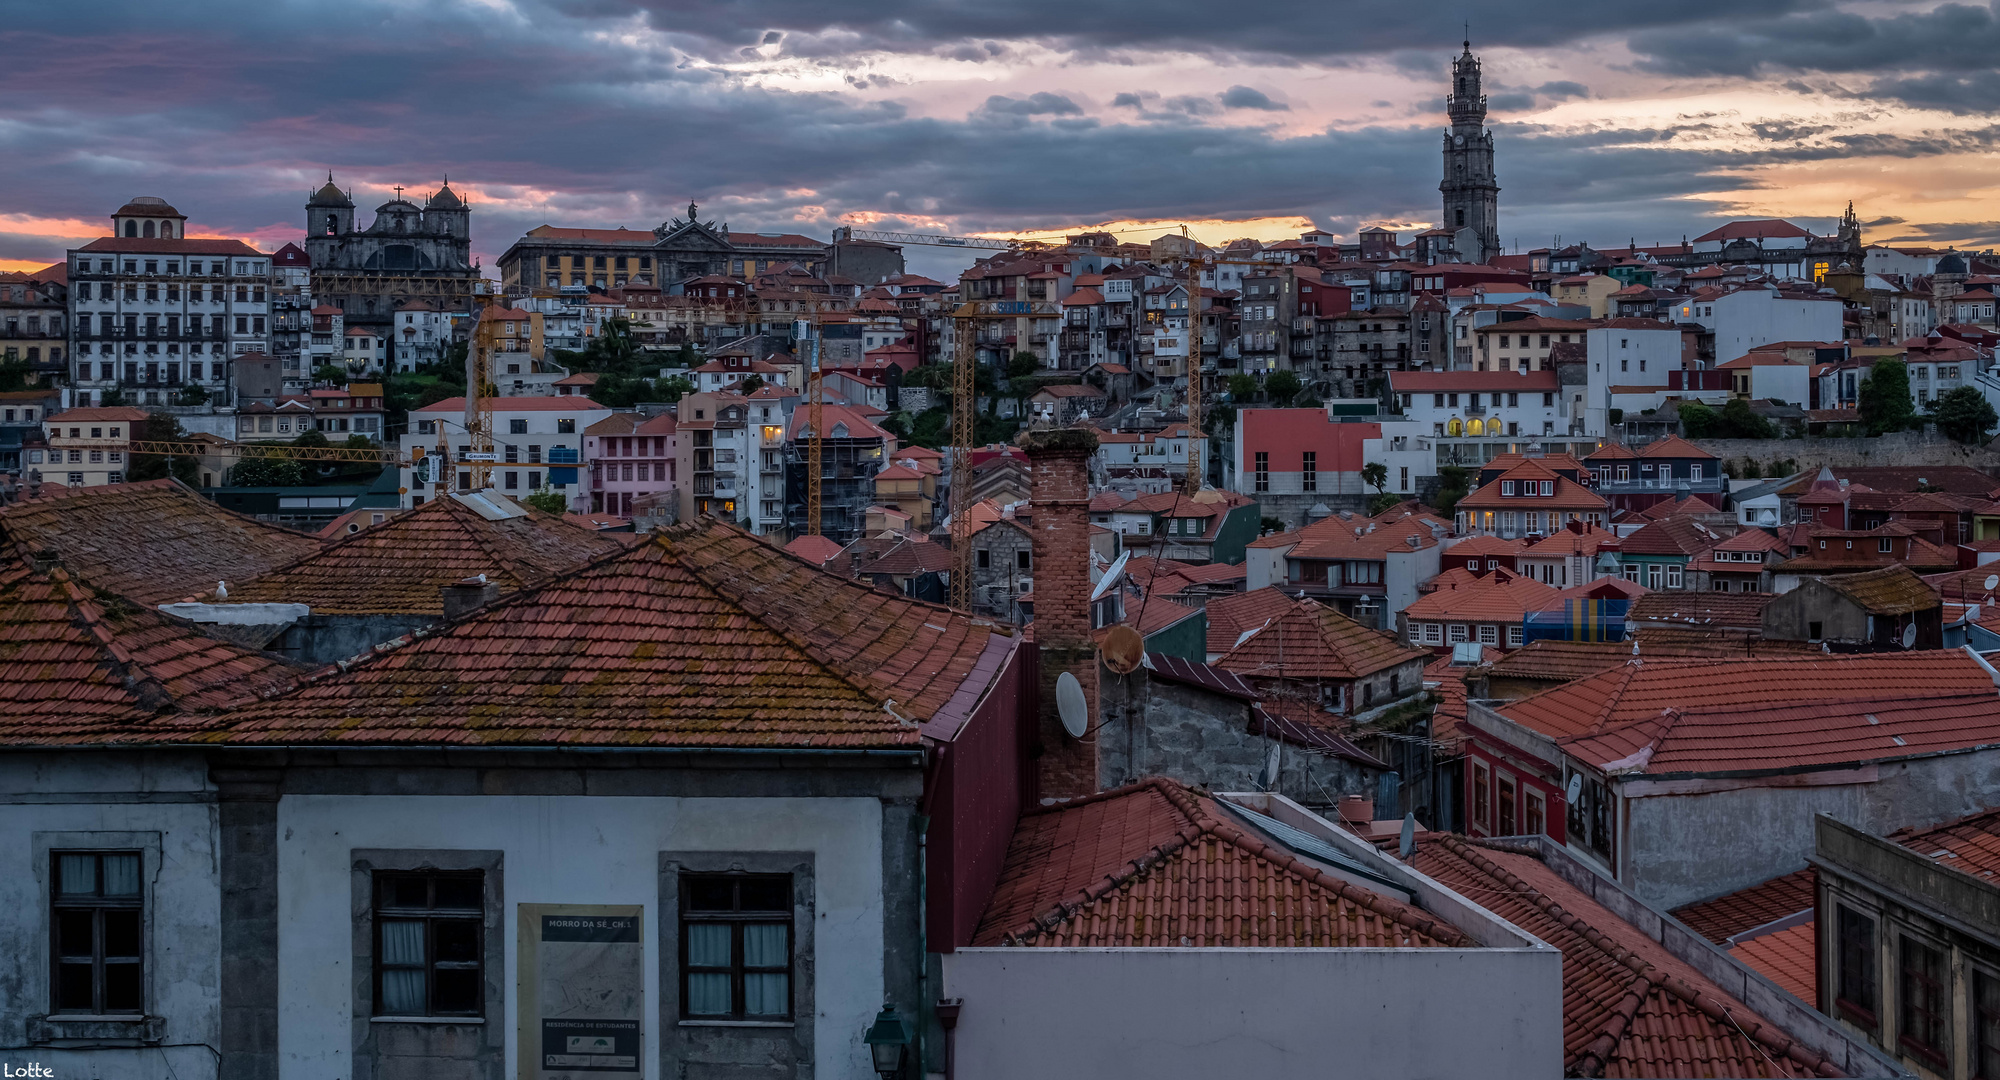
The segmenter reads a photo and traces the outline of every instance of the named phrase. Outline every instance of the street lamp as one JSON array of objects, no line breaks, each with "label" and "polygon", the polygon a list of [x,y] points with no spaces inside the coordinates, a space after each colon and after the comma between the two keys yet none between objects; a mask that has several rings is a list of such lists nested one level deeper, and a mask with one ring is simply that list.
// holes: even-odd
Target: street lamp
[{"label": "street lamp", "polygon": [[869,1046],[874,1070],[886,1080],[900,1075],[907,1055],[907,1049],[912,1037],[908,1026],[896,1012],[892,1004],[886,1004],[863,1039]]}]

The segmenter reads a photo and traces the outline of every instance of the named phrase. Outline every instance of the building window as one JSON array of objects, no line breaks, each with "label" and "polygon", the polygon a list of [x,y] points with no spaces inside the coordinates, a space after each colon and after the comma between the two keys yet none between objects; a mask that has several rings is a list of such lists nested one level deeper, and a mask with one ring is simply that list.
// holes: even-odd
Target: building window
[{"label": "building window", "polygon": [[976,558],[976,564],[978,569],[989,569],[991,552],[983,549],[975,552]]},{"label": "building window", "polygon": [[1254,489],[1258,492],[1269,492],[1269,452],[1256,452],[1254,458],[1254,468],[1255,472]]},{"label": "building window", "polygon": [[1975,970],[1972,981],[1971,1019],[1974,1026],[1972,1051],[1974,1075],[1982,1080],[2000,1080],[2000,976]]},{"label": "building window", "polygon": [[474,1016],[482,1014],[483,962],[484,876],[482,871],[461,872],[377,872],[374,877],[374,1012],[381,1016]]},{"label": "building window", "polygon": [[1485,645],[1497,645],[1499,640],[1498,627],[1492,624],[1480,624],[1477,631],[1479,643]]},{"label": "building window", "polygon": [[1669,565],[1666,569],[1666,588],[1671,589],[1682,589],[1683,573],[1683,567],[1676,565]]},{"label": "building window", "polygon": [[1950,985],[1943,952],[1907,935],[1899,935],[1898,1028],[1900,1046],[1940,1070],[1948,1068],[1951,1050]]},{"label": "building window", "polygon": [[1465,624],[1450,624],[1448,630],[1448,639],[1450,643],[1455,644],[1468,642],[1468,632]]},{"label": "building window", "polygon": [[791,1015],[793,940],[791,875],[685,874],[681,878],[680,936],[683,1016],[693,1019],[781,1019]]},{"label": "building window", "polygon": [[526,434],[528,430],[527,421],[525,418],[512,418],[508,421],[510,434]]},{"label": "building window", "polygon": [[1016,560],[1017,569],[1024,570],[1028,570],[1032,569],[1032,554],[1030,550],[1022,550],[1017,551]]},{"label": "building window", "polygon": [[1490,791],[1490,784],[1488,770],[1484,765],[1474,763],[1471,771],[1473,823],[1481,829],[1487,828]]},{"label": "building window", "polygon": [[53,852],[51,1012],[90,1015],[134,1014],[143,1012],[143,912],[141,854],[136,852]]},{"label": "building window", "polygon": [[1542,835],[1546,830],[1545,799],[1538,793],[1524,790],[1525,818],[1522,831],[1526,835]]},{"label": "building window", "polygon": [[1515,648],[1521,647],[1523,643],[1523,630],[1520,625],[1508,626],[1507,641],[1508,647]]},{"label": "building window", "polygon": [[1309,492],[1317,491],[1317,474],[1316,451],[1304,451],[1302,457],[1302,490]]},{"label": "building window", "polygon": [[1422,641],[1427,644],[1439,644],[1443,641],[1442,624],[1436,623],[1423,623],[1419,625]]}]

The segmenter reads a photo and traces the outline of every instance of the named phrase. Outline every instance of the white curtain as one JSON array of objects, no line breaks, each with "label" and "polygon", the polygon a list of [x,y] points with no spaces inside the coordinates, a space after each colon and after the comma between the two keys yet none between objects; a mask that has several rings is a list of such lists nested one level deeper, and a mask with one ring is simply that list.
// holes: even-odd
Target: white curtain
[{"label": "white curtain", "polygon": [[426,1013],[424,959],[424,926],[421,922],[384,920],[381,925],[382,955],[382,1007],[387,1015],[421,1015]]},{"label": "white curtain", "polygon": [[[745,1015],[783,1015],[789,1010],[788,974],[747,972],[745,976]],[[763,925],[751,924],[744,927],[745,967],[787,967],[787,926],[770,924]]]},{"label": "white curtain", "polygon": [[136,896],[140,893],[140,858],[137,854],[103,855],[104,895],[125,897]]},{"label": "white curtain", "polygon": [[[731,963],[730,927],[724,924],[690,924],[687,929],[688,937],[688,967],[729,967]],[[691,971],[688,976],[688,1011],[690,1015],[725,1015],[731,1012],[730,976],[726,973],[708,973]]]},{"label": "white curtain", "polygon": [[96,890],[96,856],[87,854],[79,855],[59,855],[59,870],[61,891],[66,894],[94,894]]}]

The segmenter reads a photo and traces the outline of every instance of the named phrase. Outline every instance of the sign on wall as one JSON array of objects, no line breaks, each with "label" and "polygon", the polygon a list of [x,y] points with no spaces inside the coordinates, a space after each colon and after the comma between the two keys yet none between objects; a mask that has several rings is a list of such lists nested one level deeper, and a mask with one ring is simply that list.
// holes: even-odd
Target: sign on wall
[{"label": "sign on wall", "polygon": [[642,1075],[644,972],[641,905],[522,905],[518,906],[518,1054],[521,1080],[614,1080]]}]

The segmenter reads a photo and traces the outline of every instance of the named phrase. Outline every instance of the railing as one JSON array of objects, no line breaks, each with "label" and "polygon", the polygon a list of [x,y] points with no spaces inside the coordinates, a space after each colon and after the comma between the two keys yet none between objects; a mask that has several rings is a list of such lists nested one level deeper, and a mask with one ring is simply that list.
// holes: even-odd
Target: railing
[{"label": "railing", "polygon": [[1713,477],[1705,476],[1697,479],[1681,478],[1658,479],[1596,480],[1592,483],[1593,490],[1610,493],[1623,493],[1657,491],[1672,491],[1685,486],[1693,491],[1720,492],[1725,488],[1725,477],[1718,475]]}]

